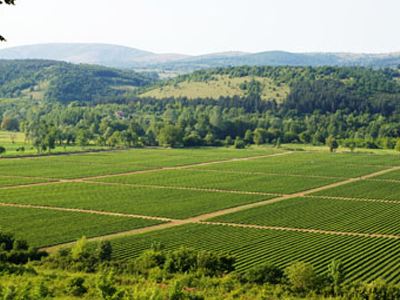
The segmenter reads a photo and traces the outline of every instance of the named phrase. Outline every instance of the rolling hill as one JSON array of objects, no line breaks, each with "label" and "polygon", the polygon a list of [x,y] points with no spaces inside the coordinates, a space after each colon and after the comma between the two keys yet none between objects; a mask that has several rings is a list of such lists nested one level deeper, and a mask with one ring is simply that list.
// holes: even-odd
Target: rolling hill
[{"label": "rolling hill", "polygon": [[270,101],[281,104],[288,109],[295,109],[302,112],[311,113],[316,110],[334,112],[339,109],[350,111],[384,111],[388,113],[395,111],[399,105],[400,85],[400,69],[376,69],[361,67],[300,67],[268,66],[260,67],[242,66],[240,67],[219,68],[204,70],[199,70],[189,74],[182,75],[170,80],[156,83],[143,89],[139,97],[144,98],[167,99],[212,100],[224,101],[230,98],[246,99],[247,106],[254,106],[251,101],[258,98],[266,105]]},{"label": "rolling hill", "polygon": [[256,53],[250,53],[234,51],[193,56],[173,53],[161,54],[118,45],[81,43],[54,43],[52,44],[40,44],[7,48],[0,50],[0,59],[40,59],[64,61],[74,63],[96,64],[111,67],[144,69],[161,71],[188,72],[195,70],[220,67],[248,65],[253,66],[356,66],[383,67],[397,67],[400,63],[400,53],[374,54],[339,53],[294,53],[282,51],[268,51]]},{"label": "rolling hill", "polygon": [[111,98],[115,100],[127,93],[132,92],[135,88],[143,86],[152,82],[157,79],[157,75],[153,74],[142,74],[128,70],[121,70],[98,66],[90,65],[78,65],[62,62],[46,60],[0,60],[0,98],[17,98],[46,99],[64,102],[76,100],[79,101],[85,101],[102,100]]},{"label": "rolling hill", "polygon": [[174,54],[158,54],[133,48],[123,46],[104,44],[76,43],[54,43],[50,44],[42,44],[14,47],[0,50],[0,59],[39,59],[65,61],[73,63],[96,64],[110,67],[125,68],[141,67],[150,64],[161,63],[186,58],[186,55]]}]

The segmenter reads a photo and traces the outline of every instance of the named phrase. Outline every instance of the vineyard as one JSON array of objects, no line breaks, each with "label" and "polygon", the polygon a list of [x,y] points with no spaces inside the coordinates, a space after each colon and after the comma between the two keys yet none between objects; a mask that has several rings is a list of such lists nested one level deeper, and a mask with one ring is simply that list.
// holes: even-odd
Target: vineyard
[{"label": "vineyard", "polygon": [[286,174],[291,175],[333,177],[348,178],[355,177],[379,171],[391,166],[400,164],[400,160],[381,155],[345,154],[336,154],[331,157],[325,154],[305,152],[298,152],[293,155],[287,156],[279,156],[251,161],[231,162],[210,166],[205,166],[200,168],[213,170],[230,171],[253,173]]},{"label": "vineyard", "polygon": [[83,236],[90,237],[114,233],[159,224],[160,221],[126,218],[69,212],[44,210],[45,209],[37,209],[13,207],[0,207],[0,228],[4,229],[8,232],[14,232],[19,238],[27,239],[30,244],[38,247],[74,241]]},{"label": "vineyard", "polygon": [[333,200],[318,198],[296,198],[253,209],[247,210],[234,214],[223,216],[209,221],[267,226],[329,230],[343,232],[377,233],[388,234],[395,234],[400,235],[400,227],[398,221],[400,214],[400,201],[398,204],[369,202],[365,201],[361,202],[344,200]]},{"label": "vineyard", "polygon": [[128,176],[104,178],[96,180],[102,182],[109,182],[129,184],[139,184],[154,185],[188,187],[210,189],[229,190],[253,192],[276,193],[281,194],[298,192],[304,190],[313,188],[335,182],[339,179],[335,178],[296,177],[281,175],[272,175],[240,174],[227,172],[221,173],[209,171],[189,170],[173,170],[151,174],[136,174]]},{"label": "vineyard", "polygon": [[0,188],[3,187],[19,185],[30,184],[36,183],[49,182],[50,180],[51,179],[38,178],[22,177],[18,177],[10,176],[12,177],[6,176],[1,176],[0,174]]},{"label": "vineyard", "polygon": [[299,151],[271,148],[253,148],[242,150],[226,148],[170,149],[138,149],[14,159],[0,158],[0,229],[27,239],[34,246],[56,249],[84,235],[90,240],[101,238],[111,240],[114,250],[114,258],[124,260],[135,257],[156,242],[171,250],[183,245],[200,249],[232,252],[237,258],[237,271],[241,272],[264,261],[284,266],[296,260],[312,262],[320,273],[325,272],[326,265],[334,258],[343,260],[349,280],[371,280],[381,277],[391,282],[400,282],[400,227],[398,220],[400,213],[400,160],[398,156],[386,154],[350,153],[331,153],[320,151]]},{"label": "vineyard", "polygon": [[258,195],[246,195],[226,193],[204,192],[195,192],[188,190],[162,189],[142,187],[119,186],[82,183],[64,183],[40,186],[34,186],[21,189],[0,189],[0,196],[1,202],[22,204],[45,205],[59,207],[106,211],[131,214],[136,214],[172,218],[185,218],[207,213],[217,210],[272,198],[274,196]]},{"label": "vineyard", "polygon": [[400,201],[400,183],[393,182],[379,181],[368,180],[364,181],[361,181],[353,184],[331,189],[317,193],[314,195],[337,197],[364,198],[371,199],[383,200]]},{"label": "vineyard", "polygon": [[297,233],[281,231],[237,228],[213,225],[187,225],[178,228],[165,230],[145,235],[114,240],[113,245],[116,259],[126,259],[137,256],[140,252],[148,248],[155,243],[159,243],[168,249],[172,249],[184,245],[199,249],[203,249],[227,252],[234,254],[238,258],[237,270],[242,271],[260,263],[271,262],[284,266],[294,261],[307,261],[313,263],[319,272],[325,272],[328,264],[334,258],[342,260],[348,273],[348,280],[364,280],[369,281],[381,277],[389,281],[400,282],[399,256],[400,252],[400,240],[327,235],[308,233]]}]

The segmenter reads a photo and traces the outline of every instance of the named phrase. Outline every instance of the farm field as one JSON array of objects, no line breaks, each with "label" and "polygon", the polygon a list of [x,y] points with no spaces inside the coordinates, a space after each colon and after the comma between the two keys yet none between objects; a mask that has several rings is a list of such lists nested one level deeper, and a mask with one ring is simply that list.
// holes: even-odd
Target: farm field
[{"label": "farm field", "polygon": [[400,214],[400,203],[396,204],[369,202],[363,202],[343,200],[333,200],[318,198],[296,198],[253,209],[246,210],[238,213],[227,215],[212,219],[209,221],[244,224],[251,224],[265,226],[314,229],[344,232],[354,232],[382,234],[391,234],[400,235],[400,225],[398,221]]},{"label": "farm field", "polygon": [[123,173],[165,167],[171,167],[196,163],[215,161],[244,157],[273,154],[280,151],[271,148],[257,150],[245,151],[235,156],[236,151],[226,149],[218,150],[220,149],[177,150],[173,151],[165,150],[145,150],[141,149],[126,151],[102,152],[97,153],[59,156],[44,157],[20,159],[4,159],[0,160],[0,175],[15,176],[42,177],[66,179],[87,177]]},{"label": "farm field", "polygon": [[335,154],[329,155],[317,152],[296,152],[288,156],[280,156],[252,161],[231,162],[210,166],[198,167],[204,169],[227,171],[245,172],[256,173],[271,173],[297,175],[321,176],[347,178],[360,176],[382,170],[391,166],[396,166],[400,164],[397,156],[390,157],[390,156],[371,155],[355,154]]},{"label": "farm field", "polygon": [[292,177],[275,175],[247,175],[225,172],[227,173],[221,173],[209,171],[195,170],[172,170],[157,173],[139,174],[135,174],[127,176],[104,178],[98,179],[95,181],[131,184],[140,184],[155,185],[172,186],[189,187],[211,189],[230,190],[254,192],[275,193],[292,193],[317,187],[337,181],[339,179],[333,178]]},{"label": "farm field", "polygon": [[17,177],[1,176],[0,174],[0,188],[10,186],[20,185],[38,183],[47,182],[50,180],[43,178],[37,178],[21,177]]},{"label": "farm field", "polygon": [[391,182],[370,180],[366,180],[338,187],[315,193],[314,195],[319,196],[342,197],[353,198],[385,200],[398,201],[400,204],[400,182]]},{"label": "farm field", "polygon": [[25,239],[33,246],[40,247],[73,241],[83,236],[91,237],[123,231],[131,230],[161,223],[160,221],[116,217],[70,212],[54,211],[38,209],[9,207],[0,207],[0,230],[15,233],[17,237]]},{"label": "farm field", "polygon": [[120,186],[83,183],[63,183],[40,186],[34,186],[21,189],[0,189],[0,196],[1,202],[23,204],[43,205],[59,207],[106,211],[130,214],[136,214],[172,218],[186,218],[222,209],[273,198],[275,196],[259,195],[249,195],[225,193],[207,192],[200,192],[188,190],[163,189],[140,187]]},{"label": "farm field", "polygon": [[[114,247],[114,259],[129,259],[137,256],[154,242],[159,242],[169,250],[184,245],[200,249],[232,252],[237,258],[237,270],[241,272],[261,262],[269,262],[284,266],[298,259],[313,263],[319,272],[324,272],[327,264],[334,258],[343,260],[349,280],[371,280],[382,277],[391,282],[400,282],[400,228],[397,221],[400,214],[400,183],[392,181],[400,165],[399,156],[386,154],[334,153],[319,151],[289,151],[282,149],[255,147],[243,150],[223,148],[167,149],[140,149],[17,159],[5,158],[0,160],[0,229],[16,233],[38,247],[46,247],[71,242],[82,236],[110,239]],[[114,234],[143,228],[122,238]],[[150,226],[168,222],[168,230]]]},{"label": "farm field", "polygon": [[325,272],[327,266],[332,259],[338,259],[342,260],[346,269],[349,281],[360,280],[371,281],[377,278],[383,278],[391,282],[400,282],[399,258],[400,240],[329,235],[313,233],[304,233],[244,228],[236,228],[227,226],[194,224],[174,228],[138,236],[127,237],[113,240],[114,255],[116,259],[127,259],[139,255],[141,251],[147,249],[154,243],[159,243],[167,249],[173,249],[183,245],[202,250],[209,250],[229,252],[237,257],[237,270],[242,271],[261,263],[271,262],[281,266],[285,266],[297,260],[311,262],[321,274]]},{"label": "farm field", "polygon": [[399,181],[400,183],[400,169],[399,171],[395,171],[379,176],[375,177],[375,179],[380,180],[388,180]]}]

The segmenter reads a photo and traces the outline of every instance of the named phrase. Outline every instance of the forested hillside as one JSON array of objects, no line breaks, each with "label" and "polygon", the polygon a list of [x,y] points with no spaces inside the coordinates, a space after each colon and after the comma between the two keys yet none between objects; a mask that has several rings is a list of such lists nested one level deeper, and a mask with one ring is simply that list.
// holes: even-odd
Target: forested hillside
[{"label": "forested hillside", "polygon": [[21,62],[2,62],[2,68],[9,73],[1,72],[0,95],[12,98],[0,100],[0,121],[4,130],[23,130],[32,141],[38,151],[51,150],[56,142],[61,145],[69,144],[83,145],[92,144],[111,147],[166,146],[176,147],[234,145],[239,148],[252,144],[301,143],[319,145],[334,141],[352,149],[358,147],[394,149],[396,145],[400,148],[400,69],[343,68],[327,67],[233,67],[199,71],[167,81],[156,81],[147,76],[128,71],[122,71],[93,66],[77,65],[47,61],[25,61]]},{"label": "forested hillside", "polygon": [[169,98],[206,99],[222,100],[222,98],[237,97],[244,98],[250,95],[259,97],[263,100],[281,103],[282,108],[288,110],[294,109],[299,113],[311,113],[317,110],[321,112],[334,112],[339,109],[351,112],[376,112],[384,114],[391,114],[398,109],[400,102],[400,69],[378,69],[346,67],[341,68],[329,67],[231,67],[197,71],[191,74],[183,75],[171,80],[160,84],[154,88],[150,88],[140,96],[161,99]]},{"label": "forested hillside", "polygon": [[98,101],[106,99],[112,100],[122,96],[138,87],[143,86],[150,83],[157,78],[156,75],[145,74],[141,74],[131,71],[114,69],[91,65],[77,65],[60,62],[44,60],[18,60],[14,61],[0,60],[0,97],[7,98],[18,98],[23,97],[41,100],[42,99],[59,101],[64,102],[77,100],[78,101]]}]

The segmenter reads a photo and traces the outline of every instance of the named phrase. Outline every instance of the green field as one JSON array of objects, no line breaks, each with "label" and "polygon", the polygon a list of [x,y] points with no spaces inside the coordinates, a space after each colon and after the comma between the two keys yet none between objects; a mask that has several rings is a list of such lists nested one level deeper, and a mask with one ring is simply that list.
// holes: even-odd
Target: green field
[{"label": "green field", "polygon": [[327,266],[332,259],[339,259],[343,261],[348,275],[348,281],[361,280],[370,281],[380,277],[392,282],[400,282],[399,256],[400,252],[400,240],[327,235],[310,233],[298,233],[281,231],[250,229],[211,225],[188,225],[175,228],[138,236],[122,238],[113,240],[114,254],[116,259],[127,259],[139,255],[141,251],[147,249],[154,243],[160,243],[169,250],[184,245],[200,249],[229,252],[237,256],[237,270],[242,271],[258,264],[270,262],[284,267],[294,261],[304,261],[311,262],[319,272],[325,272]]},{"label": "green field", "polygon": [[375,172],[389,167],[393,165],[399,165],[400,161],[397,156],[364,155],[362,154],[334,154],[328,155],[322,152],[297,152],[288,155],[248,161],[235,162],[231,162],[209,166],[201,167],[205,169],[228,171],[258,173],[271,173],[297,175],[324,176],[331,177],[340,177],[344,178],[355,177]]},{"label": "green field", "polygon": [[225,208],[246,204],[271,198],[274,196],[256,195],[243,195],[227,193],[203,192],[168,189],[142,188],[126,186],[114,186],[97,184],[81,183],[64,183],[41,186],[37,186],[21,189],[0,189],[0,196],[1,202],[24,204],[44,205],[60,207],[107,211],[131,214],[138,214],[171,218],[185,218],[207,213]]},{"label": "green field", "polygon": [[293,177],[273,175],[246,175],[234,173],[221,173],[209,171],[195,170],[173,170],[155,173],[139,174],[126,176],[105,178],[99,179],[96,181],[105,182],[112,182],[130,184],[146,184],[151,185],[174,186],[213,189],[241,191],[272,193],[292,193],[314,188],[334,182],[338,180],[334,178]]},{"label": "green field", "polygon": [[158,221],[128,218],[114,217],[90,214],[86,214],[71,212],[65,212],[26,208],[4,207],[0,207],[0,230],[14,233],[19,238],[26,239],[31,245],[39,247],[74,241],[83,236],[90,237],[98,236],[150,226],[161,223]]},{"label": "green field", "polygon": [[0,188],[10,186],[20,185],[37,183],[46,182],[50,181],[50,180],[43,178],[39,178],[19,177],[15,177],[1,176],[0,174]]},{"label": "green field", "polygon": [[[284,150],[267,147],[255,147],[243,150],[223,148],[167,149],[141,149],[16,159],[0,158],[0,203],[40,206],[36,208],[0,207],[0,226],[2,230],[10,231],[40,247],[73,241],[83,235],[88,237],[105,236],[113,241],[115,259],[133,259],[154,242],[159,242],[169,250],[184,245],[200,249],[230,252],[237,256],[237,270],[243,271],[262,262],[270,262],[285,266],[298,259],[313,263],[319,272],[324,272],[327,264],[334,258],[343,259],[349,280],[371,280],[382,277],[391,282],[400,282],[399,259],[400,228],[397,220],[400,213],[400,183],[394,181],[398,175],[397,170],[367,180],[360,177],[400,166],[399,157],[391,154],[343,153],[330,153],[326,151],[295,151],[287,154]],[[134,235],[116,239],[110,234],[153,225],[161,222],[135,218],[128,214],[184,220],[171,223],[172,228],[140,235]],[[199,224],[200,221],[241,224],[241,227]],[[318,187],[324,187],[322,191],[300,198],[298,194]],[[245,224],[266,226],[270,229],[244,228]],[[253,204],[267,200],[271,201],[255,208]],[[41,206],[56,207],[61,210],[44,210]],[[89,214],[88,210],[102,211],[102,215]],[[329,185],[343,181],[348,183],[335,187]],[[274,200],[282,195],[289,195],[279,201]],[[67,209],[79,209],[81,212],[72,212]],[[343,237],[343,231],[350,234]],[[303,231],[294,232],[296,228]]]},{"label": "green field", "polygon": [[228,149],[220,149],[174,150],[151,150],[151,151],[140,149],[136,150],[105,152],[87,154],[56,156],[20,159],[0,159],[0,175],[15,176],[55,178],[78,178],[130,172],[149,169],[154,169],[164,167],[171,167],[181,165],[188,165],[196,163],[215,161],[231,159],[238,157],[244,157],[262,155],[269,155],[278,151],[269,147],[265,149],[258,149],[240,152]]},{"label": "green field", "polygon": [[237,213],[223,216],[209,221],[232,223],[295,228],[315,229],[345,232],[378,233],[400,235],[400,228],[398,220],[400,213],[400,204],[393,204],[369,202],[362,202],[342,200],[331,200],[316,198],[295,198],[265,206],[247,210]]},{"label": "green field", "polygon": [[400,182],[400,171],[393,171],[380,176],[375,177],[375,179],[389,180],[398,181]]},{"label": "green field", "polygon": [[367,180],[363,181],[349,184],[339,187],[330,189],[313,194],[316,195],[336,197],[341,197],[358,198],[399,201],[400,203],[400,183],[393,182],[379,181]]}]

